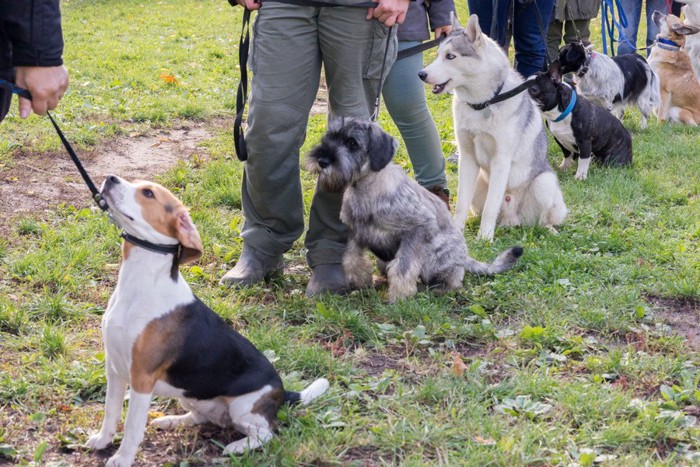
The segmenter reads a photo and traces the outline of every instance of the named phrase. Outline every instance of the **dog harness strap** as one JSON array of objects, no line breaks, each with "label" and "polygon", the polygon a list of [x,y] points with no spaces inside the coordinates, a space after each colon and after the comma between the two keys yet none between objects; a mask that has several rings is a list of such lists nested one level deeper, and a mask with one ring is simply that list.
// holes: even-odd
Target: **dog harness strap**
[{"label": "dog harness strap", "polygon": [[172,245],[161,244],[157,244],[149,242],[145,240],[135,237],[131,235],[126,232],[122,232],[121,237],[126,241],[130,243],[150,251],[163,254],[174,254],[179,257],[181,250],[181,245],[180,243]]},{"label": "dog harness strap", "polygon": [[[99,191],[92,181],[69,141],[67,139],[50,112],[46,112],[61,141],[87,186],[99,208],[105,212],[108,208],[107,203],[102,197]],[[16,86],[8,81],[0,79],[0,86],[10,90],[10,92],[31,101],[32,99],[31,93],[27,90]]]},{"label": "dog harness strap", "polygon": [[552,121],[554,122],[559,122],[566,118],[570,114],[574,108],[577,100],[577,96],[575,90],[565,83],[562,83],[571,89],[571,98],[569,103],[565,109],[557,118]]}]

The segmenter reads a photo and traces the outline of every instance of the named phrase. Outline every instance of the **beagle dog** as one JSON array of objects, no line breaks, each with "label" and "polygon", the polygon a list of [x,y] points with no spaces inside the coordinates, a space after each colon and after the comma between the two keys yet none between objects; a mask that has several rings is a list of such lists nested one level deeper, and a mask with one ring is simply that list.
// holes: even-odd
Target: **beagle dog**
[{"label": "beagle dog", "polygon": [[113,441],[121,417],[126,386],[131,386],[122,442],[116,454],[107,461],[107,466],[130,466],[143,439],[152,396],[177,397],[188,414],[156,418],[150,423],[163,430],[209,422],[224,427],[232,426],[247,436],[226,446],[223,454],[240,453],[260,446],[272,438],[278,410],[283,402],[299,402],[305,405],[325,392],[329,385],[326,379],[318,379],[300,393],[285,391],[280,377],[270,361],[248,340],[230,327],[214,312],[196,297],[179,272],[178,266],[200,259],[203,245],[187,210],[173,194],[160,185],[149,182],[130,183],[116,176],[108,176],[100,192],[108,204],[111,217],[123,231],[122,260],[116,289],[110,299],[102,324],[107,382],[104,419],[100,431],[89,438],[87,447],[102,450]]}]

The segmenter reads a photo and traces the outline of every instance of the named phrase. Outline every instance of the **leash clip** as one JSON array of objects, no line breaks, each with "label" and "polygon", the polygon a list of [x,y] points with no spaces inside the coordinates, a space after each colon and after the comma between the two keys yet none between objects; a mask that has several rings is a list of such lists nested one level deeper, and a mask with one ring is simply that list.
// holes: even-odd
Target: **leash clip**
[{"label": "leash clip", "polygon": [[100,193],[96,193],[93,197],[99,208],[104,211],[108,210],[108,205],[106,201],[102,196]]}]

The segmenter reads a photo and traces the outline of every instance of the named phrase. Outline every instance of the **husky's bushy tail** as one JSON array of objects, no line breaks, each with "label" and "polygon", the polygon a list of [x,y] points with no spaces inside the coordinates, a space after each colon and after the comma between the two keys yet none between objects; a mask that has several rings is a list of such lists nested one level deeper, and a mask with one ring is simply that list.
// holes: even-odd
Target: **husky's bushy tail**
[{"label": "husky's bushy tail", "polygon": [[523,248],[519,246],[507,249],[503,252],[491,263],[484,263],[468,257],[466,265],[466,270],[471,273],[481,275],[492,275],[506,271],[512,268],[516,264],[518,259],[523,255]]},{"label": "husky's bushy tail", "polygon": [[307,405],[314,400],[321,396],[329,387],[329,383],[327,379],[323,378],[319,378],[312,383],[301,392],[285,391],[284,394],[284,401],[291,403],[299,403],[302,405]]}]

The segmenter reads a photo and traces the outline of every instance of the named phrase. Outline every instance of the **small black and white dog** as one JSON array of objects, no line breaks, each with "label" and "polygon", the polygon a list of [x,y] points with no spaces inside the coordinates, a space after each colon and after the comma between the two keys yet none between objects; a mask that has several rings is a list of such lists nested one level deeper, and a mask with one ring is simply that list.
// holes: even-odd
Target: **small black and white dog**
[{"label": "small black and white dog", "polygon": [[593,102],[602,106],[621,119],[626,108],[632,106],[637,106],[642,114],[641,127],[646,129],[646,121],[658,107],[660,103],[660,83],[658,77],[641,55],[635,54],[629,54],[612,57],[593,51],[579,42],[575,42],[562,47],[559,51],[559,59],[562,74],[573,72],[576,76],[577,88],[581,94]]},{"label": "small black and white dog", "polygon": [[579,180],[586,180],[592,154],[596,156],[596,160],[606,165],[626,165],[632,163],[632,143],[630,134],[620,121],[604,109],[590,102],[585,98],[576,94],[575,90],[562,81],[560,63],[555,59],[547,72],[540,72],[534,79],[534,83],[528,90],[529,94],[539,106],[547,120],[547,125],[563,152],[565,157],[560,166],[561,170],[570,167],[574,158],[580,158],[575,176]]}]

